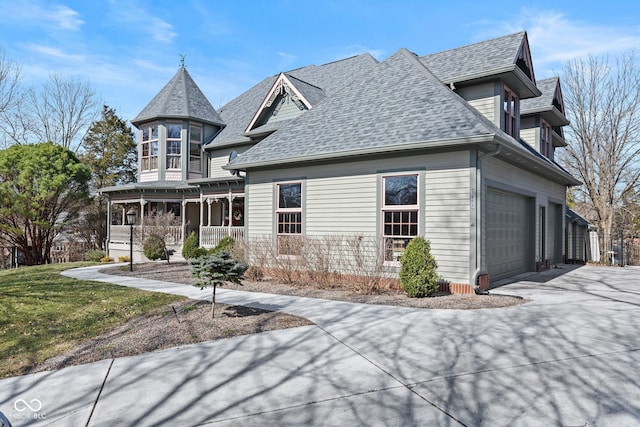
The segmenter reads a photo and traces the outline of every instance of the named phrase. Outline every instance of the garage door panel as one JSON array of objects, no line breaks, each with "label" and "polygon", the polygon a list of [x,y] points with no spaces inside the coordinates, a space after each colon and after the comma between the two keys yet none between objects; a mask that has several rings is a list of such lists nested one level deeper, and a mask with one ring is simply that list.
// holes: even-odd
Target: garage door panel
[{"label": "garage door panel", "polygon": [[528,271],[529,265],[529,244],[530,224],[529,201],[527,197],[511,193],[490,189],[488,191],[486,217],[486,243],[488,272],[493,280],[502,278]]}]

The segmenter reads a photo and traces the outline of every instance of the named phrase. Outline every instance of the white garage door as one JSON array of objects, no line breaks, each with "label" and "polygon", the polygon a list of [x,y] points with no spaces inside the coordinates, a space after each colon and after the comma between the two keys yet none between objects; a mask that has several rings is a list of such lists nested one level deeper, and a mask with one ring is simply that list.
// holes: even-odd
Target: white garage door
[{"label": "white garage door", "polygon": [[488,272],[492,281],[528,271],[530,264],[530,237],[531,223],[528,197],[492,189],[488,190],[486,217],[486,243]]}]

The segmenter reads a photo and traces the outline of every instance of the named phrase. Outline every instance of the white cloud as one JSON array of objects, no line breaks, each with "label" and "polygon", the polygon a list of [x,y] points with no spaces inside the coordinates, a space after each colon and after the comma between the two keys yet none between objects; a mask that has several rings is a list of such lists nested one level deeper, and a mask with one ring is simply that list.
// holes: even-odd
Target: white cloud
[{"label": "white cloud", "polygon": [[66,53],[59,49],[54,47],[47,46],[35,44],[26,44],[25,47],[28,50],[32,52],[68,62],[83,62],[85,58],[83,55],[71,54]]},{"label": "white cloud", "polygon": [[157,17],[157,13],[150,12],[137,5],[132,1],[127,1],[111,0],[109,3],[119,25],[126,25],[137,28],[140,32],[147,32],[153,40],[165,43],[170,43],[178,34],[174,29],[173,25],[166,21]]},{"label": "white cloud", "polygon": [[514,19],[490,30],[492,36],[498,36],[522,30],[527,30],[537,78],[543,78],[560,72],[565,61],[592,55],[617,54],[640,46],[640,31],[637,27],[633,28],[618,26],[607,26],[578,21],[563,13],[553,10],[536,10],[524,7]]},{"label": "white cloud", "polygon": [[10,2],[4,2],[0,7],[0,15],[11,18],[14,22],[28,25],[35,24],[40,26],[44,26],[46,30],[60,30],[77,31],[85,22],[80,17],[80,13],[64,5],[50,5],[35,1],[23,0],[18,0]]},{"label": "white cloud", "polygon": [[57,28],[68,30],[78,30],[85,22],[80,18],[80,14],[76,11],[65,6],[53,6],[48,10],[46,11],[44,16],[56,24]]}]

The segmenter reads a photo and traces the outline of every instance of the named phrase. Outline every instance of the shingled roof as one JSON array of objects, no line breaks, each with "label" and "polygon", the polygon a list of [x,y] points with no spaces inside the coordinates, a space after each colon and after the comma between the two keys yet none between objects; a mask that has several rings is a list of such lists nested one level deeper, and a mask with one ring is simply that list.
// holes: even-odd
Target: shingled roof
[{"label": "shingled roof", "polygon": [[[523,31],[509,35],[423,56],[419,59],[445,84],[454,84],[492,77],[502,74],[517,73],[521,70],[520,82],[529,93],[528,96],[536,96],[540,95],[535,86],[535,79],[528,46],[527,33]],[[526,94],[521,90],[521,96]]]},{"label": "shingled roof", "polygon": [[543,94],[539,97],[521,100],[521,114],[524,116],[534,114],[541,114],[552,126],[562,126],[570,124],[564,114],[564,108],[562,104],[562,100],[558,98],[557,94],[560,90],[560,82],[558,76],[546,79],[537,82],[538,87]]},{"label": "shingled roof", "polygon": [[135,125],[148,121],[162,118],[175,119],[190,119],[219,126],[223,126],[224,122],[220,116],[212,106],[190,75],[184,66],[181,66],[176,74],[136,117],[130,122]]},{"label": "shingled roof", "polygon": [[[295,85],[312,104],[332,95],[341,87],[362,76],[379,62],[368,53],[352,57],[318,66],[312,65],[288,71],[284,73],[287,77],[296,79]],[[216,148],[250,142],[250,138],[245,134],[246,128],[279,75],[275,75],[265,79],[219,109],[220,115],[225,122],[226,126],[206,148]]]},{"label": "shingled roof", "polygon": [[457,141],[486,137],[490,139],[496,133],[507,136],[458,96],[452,92],[421,63],[416,56],[405,49],[401,49],[393,55],[375,67],[360,79],[355,79],[337,93],[325,100],[312,110],[284,125],[280,129],[237,158],[232,164],[239,168],[316,159],[341,157],[370,151],[404,149],[416,144],[441,143],[446,140]]}]

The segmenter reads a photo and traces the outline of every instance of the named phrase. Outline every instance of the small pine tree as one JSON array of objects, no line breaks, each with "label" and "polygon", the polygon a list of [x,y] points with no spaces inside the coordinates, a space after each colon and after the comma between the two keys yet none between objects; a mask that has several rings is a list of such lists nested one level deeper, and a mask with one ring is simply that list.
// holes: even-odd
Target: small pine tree
[{"label": "small pine tree", "polygon": [[202,288],[210,286],[213,288],[211,317],[214,318],[215,313],[216,293],[217,286],[221,285],[225,282],[232,282],[242,285],[241,280],[244,279],[244,274],[248,267],[247,265],[234,259],[232,259],[229,252],[224,251],[217,254],[202,256],[190,259],[189,262],[191,275],[196,278],[196,283],[193,285]]},{"label": "small pine tree", "polygon": [[436,271],[437,265],[435,258],[431,255],[430,248],[430,242],[421,237],[416,237],[409,242],[400,260],[401,267],[399,276],[402,287],[409,297],[425,297],[435,293],[438,289],[438,275]]}]

